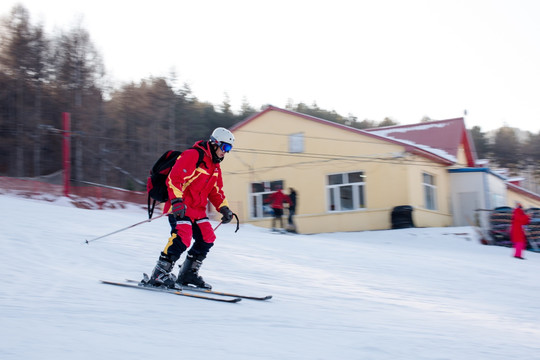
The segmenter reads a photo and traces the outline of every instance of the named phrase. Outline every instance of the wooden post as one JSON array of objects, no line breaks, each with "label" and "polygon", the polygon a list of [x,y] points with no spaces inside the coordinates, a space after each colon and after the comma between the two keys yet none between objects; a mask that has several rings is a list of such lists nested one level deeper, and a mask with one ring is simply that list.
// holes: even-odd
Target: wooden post
[{"label": "wooden post", "polygon": [[63,172],[64,170],[63,178],[64,192],[64,196],[68,197],[70,192],[71,163],[70,158],[70,137],[71,133],[70,126],[70,113],[64,112],[62,113],[63,127]]}]

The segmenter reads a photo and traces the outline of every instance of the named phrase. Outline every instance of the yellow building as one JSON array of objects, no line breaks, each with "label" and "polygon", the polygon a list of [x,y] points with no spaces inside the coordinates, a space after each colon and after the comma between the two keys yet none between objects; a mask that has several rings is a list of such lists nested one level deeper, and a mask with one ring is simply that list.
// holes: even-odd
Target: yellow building
[{"label": "yellow building", "polygon": [[411,125],[362,130],[280,108],[270,106],[231,128],[236,138],[235,147],[222,164],[225,184],[224,188],[232,209],[239,217],[241,222],[270,228],[272,214],[266,199],[278,187],[282,187],[286,195],[291,187],[297,191],[298,205],[294,219],[299,233],[311,233],[389,229],[393,227],[392,216],[395,206],[411,205],[414,225],[420,227],[454,226],[451,196],[451,176],[449,169],[473,167],[475,162],[474,152],[462,118]]}]

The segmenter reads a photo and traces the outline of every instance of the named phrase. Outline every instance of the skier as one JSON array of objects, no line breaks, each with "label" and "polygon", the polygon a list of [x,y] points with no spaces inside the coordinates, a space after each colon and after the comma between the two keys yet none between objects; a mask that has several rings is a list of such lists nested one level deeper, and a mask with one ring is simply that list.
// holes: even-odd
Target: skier
[{"label": "skier", "polygon": [[[169,196],[169,200],[165,203],[163,212],[173,212],[168,216],[171,229],[171,235],[155,266],[149,280],[146,274],[143,280],[144,285],[163,286],[170,288],[179,288],[183,285],[191,285],[202,288],[211,289],[211,285],[205,282],[198,273],[201,265],[214,243],[216,237],[206,212],[208,200],[222,214],[221,223],[228,223],[232,220],[233,212],[229,209],[227,200],[222,189],[223,182],[220,164],[226,155],[232,148],[235,139],[233,134],[225,128],[218,127],[212,133],[208,141],[198,141],[192,146],[203,150],[204,155],[198,167],[199,152],[195,149],[188,149],[179,156],[166,181]],[[194,243],[187,253],[186,259],[180,267],[178,277],[171,273],[174,265],[184,251],[190,247],[192,238]]]},{"label": "skier", "polygon": [[288,210],[289,214],[288,215],[288,231],[291,232],[296,233],[296,226],[294,222],[293,218],[296,213],[297,199],[297,194],[294,188],[290,187],[292,188],[289,188],[289,194],[290,204]]},{"label": "skier", "polygon": [[529,216],[524,212],[520,203],[519,202],[514,210],[512,216],[510,234],[511,240],[514,245],[515,250],[514,257],[520,259],[524,259],[522,256],[522,252],[526,247],[526,242],[527,242],[523,226],[529,224],[530,220]]},{"label": "skier", "polygon": [[281,231],[285,231],[283,224],[283,219],[282,219],[284,207],[283,205],[285,202],[291,205],[291,201],[288,195],[283,193],[281,187],[278,187],[277,190],[268,197],[265,202],[270,204],[270,205],[273,210],[274,216],[272,220],[272,231],[277,231],[276,226],[276,222],[279,221],[280,225]]}]

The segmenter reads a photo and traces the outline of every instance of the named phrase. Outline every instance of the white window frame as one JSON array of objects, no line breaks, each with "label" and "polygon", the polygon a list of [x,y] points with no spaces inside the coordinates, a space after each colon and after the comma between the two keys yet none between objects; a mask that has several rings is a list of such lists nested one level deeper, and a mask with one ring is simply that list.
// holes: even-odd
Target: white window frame
[{"label": "white window frame", "polygon": [[292,153],[302,153],[305,151],[304,146],[304,134],[302,133],[295,133],[289,135],[289,152]]},{"label": "white window frame", "polygon": [[[326,188],[327,204],[327,212],[339,212],[354,211],[364,209],[367,207],[366,200],[366,187],[365,178],[366,176],[364,171],[359,170],[345,173],[336,173],[328,174],[326,178],[327,182]],[[339,182],[331,184],[331,177]],[[344,196],[348,190],[350,196],[345,199]],[[355,181],[354,176],[363,179],[360,181]]]},{"label": "white window frame", "polygon": [[[437,194],[436,177],[433,175],[423,171],[422,176],[422,182],[424,197],[424,207],[429,210],[437,210]],[[426,181],[427,177],[430,181]]]}]

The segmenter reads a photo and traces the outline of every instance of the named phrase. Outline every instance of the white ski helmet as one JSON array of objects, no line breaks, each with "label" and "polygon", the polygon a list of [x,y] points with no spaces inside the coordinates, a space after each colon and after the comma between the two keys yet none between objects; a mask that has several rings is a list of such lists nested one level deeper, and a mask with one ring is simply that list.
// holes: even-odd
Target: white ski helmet
[{"label": "white ski helmet", "polygon": [[235,138],[234,136],[229,130],[222,127],[217,127],[212,133],[210,137],[211,142],[215,143],[219,145],[222,143],[227,143],[231,145],[231,146],[234,145]]}]

